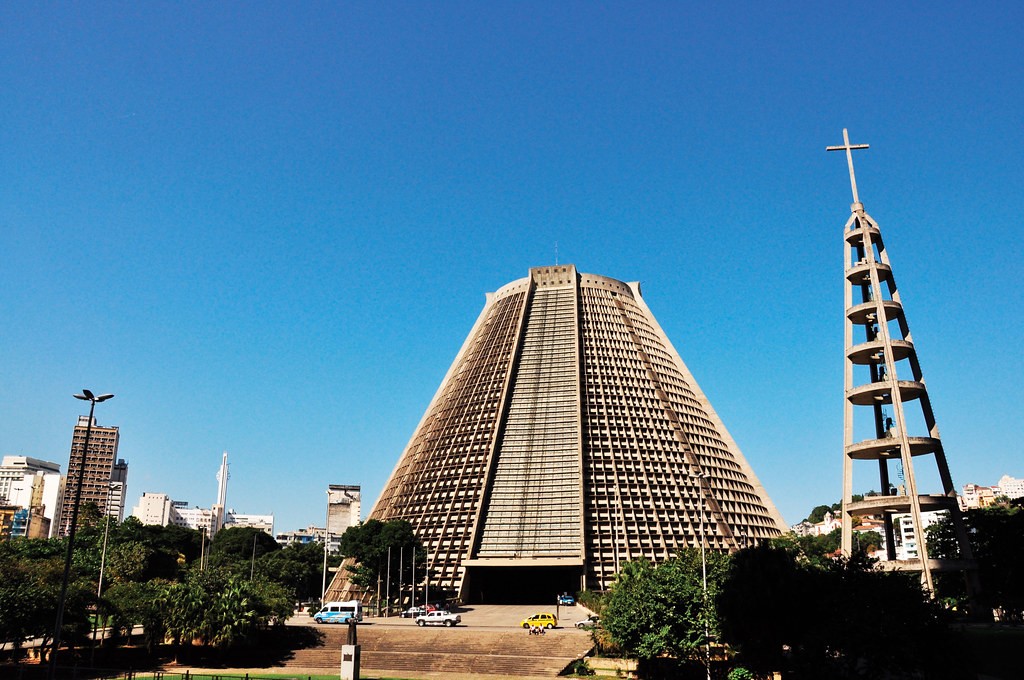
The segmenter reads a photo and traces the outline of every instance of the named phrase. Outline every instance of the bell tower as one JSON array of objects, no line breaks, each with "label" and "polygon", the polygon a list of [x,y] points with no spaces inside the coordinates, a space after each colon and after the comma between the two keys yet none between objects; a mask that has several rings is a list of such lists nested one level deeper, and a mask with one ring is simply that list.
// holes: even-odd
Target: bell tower
[{"label": "bell tower", "polygon": [[[845,305],[844,438],[842,516],[842,553],[848,557],[852,552],[853,516],[874,515],[883,518],[887,557],[882,567],[921,572],[923,585],[934,593],[933,571],[974,569],[973,559],[922,370],[879,225],[866,212],[858,196],[851,151],[868,148],[868,144],[850,145],[848,131],[843,129],[844,145],[827,147],[827,151],[846,151],[853,197],[850,216],[844,227],[845,261]],[[929,557],[922,512],[946,510],[953,521],[960,550],[960,560],[940,560]],[[878,475],[880,495],[854,501],[854,463],[864,468],[873,463]],[[941,487],[936,494],[924,492],[918,486],[915,466],[935,465]],[[898,522],[905,549],[897,555],[894,527]],[[972,579],[968,579],[968,592],[972,592]]]}]

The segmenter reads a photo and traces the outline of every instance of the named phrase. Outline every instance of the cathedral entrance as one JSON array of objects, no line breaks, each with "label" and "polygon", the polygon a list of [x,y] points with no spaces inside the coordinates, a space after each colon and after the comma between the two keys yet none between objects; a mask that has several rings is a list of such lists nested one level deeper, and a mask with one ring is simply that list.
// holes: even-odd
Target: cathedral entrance
[{"label": "cathedral entrance", "polygon": [[467,574],[467,603],[486,604],[536,604],[549,603],[554,607],[557,595],[564,593],[575,595],[580,589],[583,566],[531,566],[525,565],[513,567],[501,566],[490,567],[478,566],[470,567]]}]

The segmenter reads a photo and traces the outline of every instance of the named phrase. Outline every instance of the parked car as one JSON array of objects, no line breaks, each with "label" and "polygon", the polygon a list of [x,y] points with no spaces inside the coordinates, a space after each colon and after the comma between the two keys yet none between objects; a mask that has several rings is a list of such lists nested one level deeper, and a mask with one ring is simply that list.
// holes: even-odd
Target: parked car
[{"label": "parked car", "polygon": [[402,618],[414,618],[422,614],[441,609],[440,607],[432,604],[427,604],[420,606],[412,607],[404,611],[400,612],[399,616]]},{"label": "parked car", "polygon": [[559,605],[564,606],[575,606],[576,602],[574,596],[567,594],[562,594],[557,597],[557,601]]},{"label": "parked car", "polygon": [[576,628],[581,629],[590,629],[596,627],[599,623],[599,618],[596,614],[592,614],[585,619],[578,621],[574,624]]},{"label": "parked car", "polygon": [[524,628],[539,627],[549,629],[554,628],[557,624],[557,619],[552,613],[537,613],[523,620],[520,625]]},{"label": "parked car", "polygon": [[437,610],[418,615],[415,619],[417,626],[436,625],[442,625],[447,627],[451,627],[460,623],[462,618],[458,615],[446,611]]}]

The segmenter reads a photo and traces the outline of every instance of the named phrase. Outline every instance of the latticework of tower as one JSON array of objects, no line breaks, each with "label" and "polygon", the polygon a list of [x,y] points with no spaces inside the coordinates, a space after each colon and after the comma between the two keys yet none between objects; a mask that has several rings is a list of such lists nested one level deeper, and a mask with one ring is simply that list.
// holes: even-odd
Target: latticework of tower
[{"label": "latticework of tower", "polygon": [[[369,515],[371,520],[407,519],[426,550],[431,587],[466,596],[469,572],[481,574],[488,569],[567,569],[580,589],[607,589],[622,563],[642,557],[659,563],[704,540],[711,550],[730,551],[780,534],[785,524],[752,469],[641,297],[639,284],[578,272],[572,264],[531,269],[530,275],[487,295],[487,302]],[[339,573],[327,597],[348,597],[343,571]]]},{"label": "latticework of tower", "polygon": [[[845,228],[845,381],[842,552],[848,556],[853,550],[853,516],[881,515],[883,519],[888,559],[881,564],[891,569],[921,571],[923,584],[932,592],[934,570],[969,570],[973,568],[972,555],[932,407],[891,265],[878,224],[865,212],[863,203],[855,202]],[[929,557],[922,512],[945,510],[953,522],[961,558],[940,560]],[[877,471],[882,494],[854,502],[854,462],[871,461]],[[897,560],[893,516],[909,514],[918,556]],[[935,465],[941,486],[940,494],[925,494],[920,491],[915,467],[930,456]],[[916,401],[920,413],[908,412]],[[973,590],[973,578],[967,582]]]}]

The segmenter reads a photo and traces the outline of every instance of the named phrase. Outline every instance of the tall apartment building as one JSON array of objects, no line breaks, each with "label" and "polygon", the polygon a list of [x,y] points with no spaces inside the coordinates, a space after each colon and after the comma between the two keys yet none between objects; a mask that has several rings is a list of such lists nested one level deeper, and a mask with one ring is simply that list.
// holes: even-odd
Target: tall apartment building
[{"label": "tall apartment building", "polygon": [[100,427],[93,418],[88,451],[83,453],[90,416],[80,416],[74,429],[69,461],[67,478],[62,497],[60,513],[55,536],[66,536],[69,532],[74,500],[78,483],[82,480],[81,504],[95,503],[103,512],[119,519],[123,517],[124,498],[127,478],[127,462],[117,459],[119,440],[119,431],[117,427]]},{"label": "tall apartment building", "polygon": [[[702,543],[717,551],[731,551],[780,534],[786,525],[747,461],[642,298],[639,284],[579,272],[571,265],[532,268],[527,277],[511,282],[486,298],[485,305],[369,515],[370,520],[407,519],[427,552],[431,590],[448,591],[467,601],[547,601],[557,592],[608,588],[623,563],[640,558],[661,562]],[[356,592],[340,570],[328,591],[328,599],[343,599]]]}]

